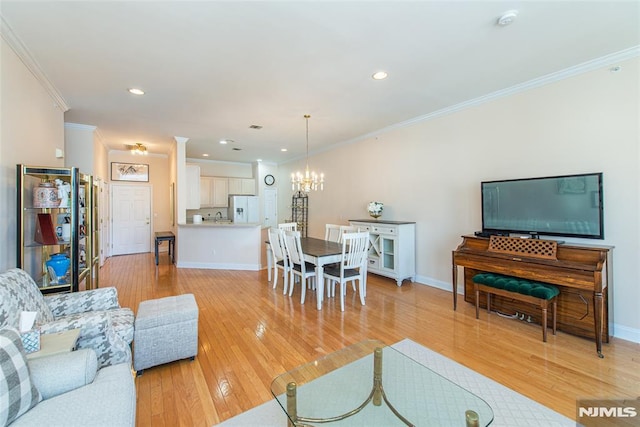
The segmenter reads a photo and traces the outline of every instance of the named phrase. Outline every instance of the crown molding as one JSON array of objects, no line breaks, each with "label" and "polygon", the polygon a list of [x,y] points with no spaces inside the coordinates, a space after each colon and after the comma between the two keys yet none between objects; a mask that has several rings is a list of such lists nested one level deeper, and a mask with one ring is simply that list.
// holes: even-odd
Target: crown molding
[{"label": "crown molding", "polygon": [[598,58],[543,76],[494,92],[463,102],[447,108],[443,109],[385,128],[384,131],[398,127],[402,127],[422,121],[429,120],[492,101],[501,98],[510,96],[549,84],[553,83],[581,74],[592,71],[640,56],[640,45],[625,50],[614,53]]},{"label": "crown molding", "polygon": [[65,122],[64,125],[65,128],[69,128],[78,130],[95,131],[97,130],[97,127],[92,125],[79,124],[75,123]]},{"label": "crown molding", "polygon": [[[317,154],[328,151],[340,146],[350,144],[371,138],[375,138],[387,132],[437,118],[499,99],[563,80],[577,75],[613,65],[617,63],[635,58],[640,56],[640,44],[630,48],[601,57],[534,79],[491,93],[427,114],[374,131],[367,134],[310,152],[310,154]],[[299,157],[282,163],[287,164],[304,157]]]},{"label": "crown molding", "polygon": [[13,31],[2,15],[0,15],[0,34],[22,62],[53,99],[57,106],[64,112],[68,111],[69,107],[62,96],[47,77],[37,62],[30,53],[25,45]]}]

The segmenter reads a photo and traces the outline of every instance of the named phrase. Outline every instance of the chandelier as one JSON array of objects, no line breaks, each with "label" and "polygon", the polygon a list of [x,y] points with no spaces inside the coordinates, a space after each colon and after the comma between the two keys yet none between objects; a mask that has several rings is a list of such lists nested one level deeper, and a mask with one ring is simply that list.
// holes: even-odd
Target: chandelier
[{"label": "chandelier", "polygon": [[146,155],[148,154],[146,146],[140,143],[136,143],[131,149],[131,153],[134,155]]},{"label": "chandelier", "polygon": [[303,191],[307,193],[312,190],[317,191],[319,186],[321,191],[323,191],[324,179],[324,174],[320,173],[319,175],[314,172],[309,170],[308,162],[309,146],[309,126],[308,122],[311,115],[303,115],[306,120],[306,167],[304,173],[299,172],[291,174],[292,190]]}]

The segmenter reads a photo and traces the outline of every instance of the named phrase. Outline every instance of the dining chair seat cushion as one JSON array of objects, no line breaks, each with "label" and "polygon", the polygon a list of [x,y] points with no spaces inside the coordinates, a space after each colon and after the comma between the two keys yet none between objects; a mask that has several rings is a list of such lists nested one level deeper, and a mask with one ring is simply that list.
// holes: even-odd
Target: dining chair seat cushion
[{"label": "dining chair seat cushion", "polygon": [[[326,276],[340,277],[340,264],[335,265],[337,266],[332,265],[329,267],[325,267],[324,274]],[[344,274],[345,278],[357,276],[359,275],[359,270],[357,269],[345,269]]]},{"label": "dining chair seat cushion", "polygon": [[[307,273],[314,272],[315,272],[315,265],[311,263],[307,262],[305,262],[305,268]],[[299,264],[294,264],[293,267],[294,270],[300,272],[301,270],[301,265]]]}]

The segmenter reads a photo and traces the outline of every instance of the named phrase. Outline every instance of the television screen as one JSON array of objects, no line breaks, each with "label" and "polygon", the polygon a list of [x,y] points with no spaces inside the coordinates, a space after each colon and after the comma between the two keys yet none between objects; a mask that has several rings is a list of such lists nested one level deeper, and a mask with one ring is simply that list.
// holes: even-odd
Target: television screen
[{"label": "television screen", "polygon": [[604,239],[603,214],[603,173],[586,174],[481,182],[482,200],[482,224],[484,233],[508,233]]}]

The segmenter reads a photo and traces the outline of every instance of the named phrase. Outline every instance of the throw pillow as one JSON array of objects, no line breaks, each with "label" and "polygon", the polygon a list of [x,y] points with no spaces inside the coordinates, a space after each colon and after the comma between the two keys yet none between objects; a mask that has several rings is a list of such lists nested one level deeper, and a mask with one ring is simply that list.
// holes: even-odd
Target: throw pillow
[{"label": "throw pillow", "polygon": [[18,331],[12,328],[0,329],[0,370],[1,374],[0,381],[0,425],[6,426],[33,407],[41,400],[41,395],[32,383],[24,349]]}]

